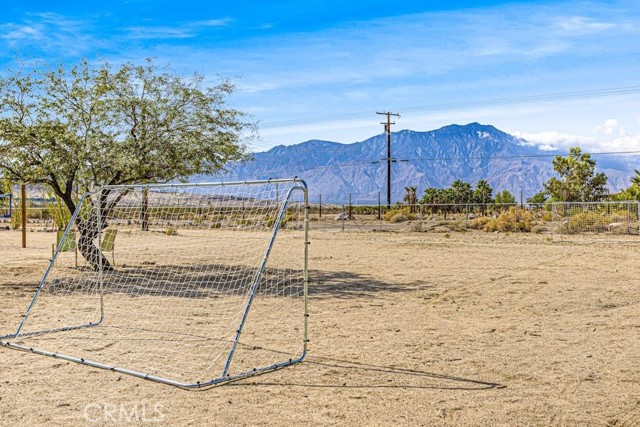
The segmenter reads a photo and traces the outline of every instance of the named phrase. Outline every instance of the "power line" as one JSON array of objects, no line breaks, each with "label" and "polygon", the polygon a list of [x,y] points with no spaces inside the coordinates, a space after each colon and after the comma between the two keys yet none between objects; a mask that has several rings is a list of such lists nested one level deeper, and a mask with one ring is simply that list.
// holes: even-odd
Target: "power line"
[{"label": "power line", "polygon": [[[576,91],[560,92],[512,97],[494,98],[466,101],[460,101],[445,103],[420,105],[397,108],[398,110],[407,111],[436,111],[460,109],[461,108],[495,106],[521,104],[533,102],[548,102],[579,99],[583,99],[603,97],[617,95],[624,95],[640,93],[640,85],[634,85],[632,86],[615,87]],[[362,117],[372,113],[369,111],[361,111],[359,112],[353,112],[279,121],[267,122],[260,125],[260,129],[268,129],[288,127],[305,124],[339,121]]]}]

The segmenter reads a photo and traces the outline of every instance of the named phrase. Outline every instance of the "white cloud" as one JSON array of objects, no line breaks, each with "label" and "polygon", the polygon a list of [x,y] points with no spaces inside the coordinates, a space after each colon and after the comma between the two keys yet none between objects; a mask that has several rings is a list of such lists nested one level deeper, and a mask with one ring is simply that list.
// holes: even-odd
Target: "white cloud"
[{"label": "white cloud", "polygon": [[188,24],[188,26],[193,27],[224,27],[229,25],[233,20],[230,18],[222,18],[220,19],[212,19],[200,21],[196,21]]},{"label": "white cloud", "polygon": [[592,138],[579,135],[574,135],[553,131],[531,133],[516,131],[513,135],[527,141],[529,145],[537,146],[539,149],[547,151],[561,149],[567,149],[574,146],[579,146],[582,148],[597,146],[598,141]]},{"label": "white cloud", "polygon": [[622,24],[598,21],[594,19],[582,16],[572,16],[558,21],[557,26],[562,30],[567,33],[575,35],[580,35],[594,33],[608,30],[616,28]]},{"label": "white cloud", "polygon": [[15,49],[27,49],[32,52],[39,50],[59,54],[81,55],[90,48],[94,49],[103,46],[102,42],[93,39],[88,30],[88,26],[84,22],[70,19],[58,14],[50,12],[42,13],[27,13],[25,19],[20,22],[13,22],[0,25],[0,39],[5,40],[8,46]]},{"label": "white cloud", "polygon": [[20,25],[11,23],[0,26],[0,38],[5,39],[11,46],[15,46],[19,42],[30,39],[33,40],[38,40],[43,38],[43,31],[42,27],[35,25]]},{"label": "white cloud", "polygon": [[564,150],[577,145],[585,151],[596,152],[640,151],[640,129],[634,133],[626,131],[621,125],[617,119],[607,119],[605,122],[594,127],[591,136],[577,135],[569,134],[553,131],[530,133],[517,131],[512,133],[516,136],[526,140],[531,144],[543,150],[553,149]]},{"label": "white cloud", "polygon": [[158,26],[154,27],[126,27],[127,37],[134,39],[182,39],[194,37],[195,33],[188,29],[183,27],[174,27]]},{"label": "white cloud", "polygon": [[615,131],[623,131],[620,127],[619,122],[615,119],[608,119],[602,124],[598,125],[594,128],[594,132],[600,132],[606,135],[610,135],[611,134]]}]

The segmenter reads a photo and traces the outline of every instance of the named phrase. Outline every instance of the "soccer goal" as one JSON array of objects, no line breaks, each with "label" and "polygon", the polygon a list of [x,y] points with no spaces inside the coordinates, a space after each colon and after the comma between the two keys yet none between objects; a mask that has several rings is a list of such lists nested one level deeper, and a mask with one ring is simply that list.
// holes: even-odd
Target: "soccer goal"
[{"label": "soccer goal", "polygon": [[[203,388],[278,369],[302,361],[307,351],[308,221],[308,199],[306,183],[297,179],[226,183],[106,186],[82,197],[26,312],[16,316],[17,330],[0,338],[2,346],[75,362],[185,388]],[[77,250],[79,262],[76,267],[76,258],[70,248]]]},{"label": "soccer goal", "polygon": [[609,201],[605,202],[553,202],[551,208],[553,237],[554,241],[640,241],[639,231],[640,219],[639,203],[635,201]]}]

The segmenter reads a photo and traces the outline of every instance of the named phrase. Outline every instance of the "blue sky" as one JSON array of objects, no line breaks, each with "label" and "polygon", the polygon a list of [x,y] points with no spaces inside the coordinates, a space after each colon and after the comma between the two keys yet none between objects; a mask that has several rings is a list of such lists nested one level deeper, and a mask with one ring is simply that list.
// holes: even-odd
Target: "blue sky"
[{"label": "blue sky", "polygon": [[252,144],[258,152],[278,144],[293,144],[313,138],[347,143],[362,140],[383,131],[375,111],[388,110],[402,114],[394,129],[430,130],[452,123],[481,122],[523,137],[545,147],[566,148],[574,144],[593,151],[640,150],[640,7],[635,0],[587,2],[581,1],[366,1],[240,1],[234,2],[142,0],[118,1],[3,1],[0,16],[0,73],[17,64],[18,60],[43,60],[52,64],[75,64],[82,58],[120,63],[128,60],[139,64],[148,56],[182,74],[200,73],[215,83],[219,75],[232,78],[239,89],[229,102],[250,114],[259,124],[261,140]]}]

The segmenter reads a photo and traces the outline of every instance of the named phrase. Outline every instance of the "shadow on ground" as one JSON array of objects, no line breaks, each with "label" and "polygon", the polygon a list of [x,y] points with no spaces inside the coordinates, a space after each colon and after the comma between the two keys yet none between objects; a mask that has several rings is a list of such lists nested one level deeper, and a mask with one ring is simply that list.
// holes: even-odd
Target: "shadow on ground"
[{"label": "shadow on ground", "polygon": [[396,293],[413,291],[430,287],[426,282],[414,282],[399,284],[395,284],[377,280],[369,276],[355,273],[342,271],[338,272],[331,272],[312,270],[310,274],[311,283],[309,287],[309,295],[313,297],[326,297],[349,298],[366,297],[378,292],[387,292]]},{"label": "shadow on ground", "polygon": [[470,391],[479,391],[505,388],[506,386],[497,383],[423,371],[391,366],[384,366],[361,363],[320,356],[306,357],[306,360],[296,369],[305,369],[304,380],[296,381],[270,381],[267,376],[263,377],[266,381],[260,381],[255,379],[233,383],[234,386],[276,386],[316,388],[343,388],[376,389],[376,388],[453,390]]}]

